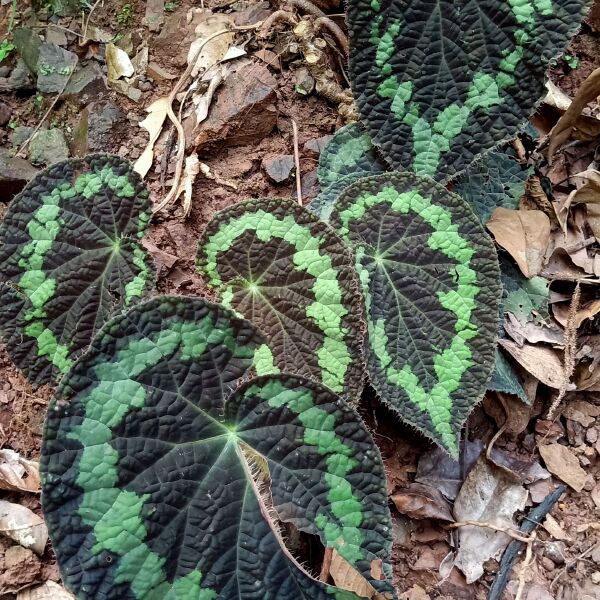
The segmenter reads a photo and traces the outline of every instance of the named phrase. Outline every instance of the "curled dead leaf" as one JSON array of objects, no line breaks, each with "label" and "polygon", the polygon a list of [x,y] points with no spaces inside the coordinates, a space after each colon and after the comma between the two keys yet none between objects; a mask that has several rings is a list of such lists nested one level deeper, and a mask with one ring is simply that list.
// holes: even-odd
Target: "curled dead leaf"
[{"label": "curled dead leaf", "polygon": [[48,581],[43,584],[35,587],[31,587],[19,592],[17,595],[16,600],[75,600],[75,598],[60,585],[52,581]]},{"label": "curled dead leaf", "polygon": [[147,145],[143,152],[137,160],[134,166],[134,170],[143,178],[145,177],[151,167],[154,157],[154,146],[162,130],[165,119],[166,119],[169,106],[169,100],[166,96],[157,100],[145,109],[149,114],[144,120],[139,123],[139,126],[147,130],[149,134],[149,140]]},{"label": "curled dead leaf", "polygon": [[[385,596],[377,591],[360,573],[338,553],[336,549],[332,549],[332,558],[330,568],[330,573],[336,586],[342,589],[353,592],[363,598],[374,600],[386,600]],[[379,568],[381,573],[381,564]],[[373,563],[371,568],[373,569]]]},{"label": "curled dead leaf", "polygon": [[38,516],[29,509],[23,506],[5,501],[0,500],[0,533],[8,537],[39,555],[43,553],[48,537],[48,531],[43,519]]},{"label": "curled dead leaf", "polygon": [[38,462],[25,459],[16,452],[9,449],[2,449],[0,452],[0,489],[9,490],[18,490],[32,492],[40,492],[40,487],[39,466]]},{"label": "curled dead leaf", "polygon": [[494,210],[486,226],[494,236],[497,243],[511,254],[523,274],[528,278],[535,276],[541,271],[550,236],[550,221],[547,215],[541,211],[535,210],[516,210],[499,207]]},{"label": "curled dead leaf", "polygon": [[548,470],[571,487],[578,492],[582,490],[586,480],[586,473],[581,467],[579,461],[573,452],[567,447],[557,443],[551,444],[538,444],[538,448],[541,456],[545,463]]},{"label": "curled dead leaf", "polygon": [[453,520],[449,505],[440,492],[436,489],[428,485],[419,483],[413,483],[391,496],[391,498],[399,512],[405,514],[414,519],[437,519],[447,521]]}]

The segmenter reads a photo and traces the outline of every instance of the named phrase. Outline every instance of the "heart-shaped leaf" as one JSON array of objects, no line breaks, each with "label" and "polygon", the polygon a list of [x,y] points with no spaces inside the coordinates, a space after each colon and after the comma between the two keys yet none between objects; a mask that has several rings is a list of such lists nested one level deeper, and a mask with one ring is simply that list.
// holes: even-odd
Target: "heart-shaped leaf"
[{"label": "heart-shaped leaf", "polygon": [[356,248],[356,261],[366,302],[369,339],[367,351],[368,371],[373,384],[385,403],[398,412],[400,417],[433,439],[454,456],[459,455],[457,442],[462,424],[482,397],[493,366],[501,291],[497,258],[493,243],[466,202],[433,181],[409,174],[393,173],[363,179],[347,188],[336,205],[330,221],[344,239]]},{"label": "heart-shaped leaf", "polygon": [[262,199],[241,203],[220,212],[208,225],[201,238],[197,257],[199,269],[210,285],[218,290],[220,300],[256,325],[266,334],[268,345],[257,365],[258,374],[272,373],[278,370],[306,376],[324,384],[347,399],[357,399],[362,388],[363,366],[364,309],[351,253],[339,237],[326,225],[305,209],[290,201],[278,199]]},{"label": "heart-shaped leaf", "polygon": [[10,356],[33,383],[47,383],[67,371],[74,358],[88,346],[94,334],[114,312],[140,298],[153,282],[154,276],[139,240],[143,235],[150,217],[148,193],[140,178],[126,161],[106,155],[94,155],[89,157],[57,163],[36,176],[12,202],[0,227],[0,328]]},{"label": "heart-shaped leaf", "polygon": [[578,29],[588,0],[371,0],[352,0],[348,5],[347,19],[351,45],[350,66],[351,82],[359,110],[375,143],[394,167],[445,180],[462,171],[480,154],[513,137],[531,114],[544,92],[544,75],[550,60],[563,52],[570,38]]},{"label": "heart-shaped leaf", "polygon": [[91,350],[72,367],[53,399],[45,428],[41,464],[44,511],[65,584],[81,599],[192,600],[276,598],[283,600],[358,600],[355,595],[316,581],[291,557],[278,532],[276,518],[293,523],[302,530],[319,536],[325,546],[334,548],[378,590],[379,598],[392,597],[390,584],[370,576],[371,560],[384,562],[384,572],[389,575],[390,527],[383,464],[371,437],[357,415],[330,390],[294,376],[278,375],[249,380],[226,402],[225,398],[250,366],[264,339],[249,322],[235,317],[230,311],[199,299],[164,297],[149,301],[110,321],[93,341]]}]

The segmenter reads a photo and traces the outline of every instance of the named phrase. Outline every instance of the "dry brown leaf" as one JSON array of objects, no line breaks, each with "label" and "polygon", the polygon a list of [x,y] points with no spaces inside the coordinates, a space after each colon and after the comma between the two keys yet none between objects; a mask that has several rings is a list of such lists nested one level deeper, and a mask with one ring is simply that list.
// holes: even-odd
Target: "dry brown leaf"
[{"label": "dry brown leaf", "polygon": [[[234,40],[235,34],[233,33],[221,35],[210,41],[203,49],[198,56],[191,74],[194,79],[200,72],[204,72],[211,67],[222,60],[226,55]],[[223,30],[230,29],[233,24],[233,20],[231,16],[224,14],[212,14],[210,10],[206,10],[207,15],[205,20],[195,27],[195,33],[197,38],[190,46],[187,59],[188,65],[192,61],[199,48],[207,38],[216,33]]]},{"label": "dry brown leaf", "polygon": [[154,156],[154,145],[160,134],[165,120],[167,116],[169,100],[166,96],[157,100],[145,109],[149,114],[144,120],[139,123],[139,126],[147,130],[149,134],[149,141],[146,147],[134,165],[134,169],[143,179],[151,167]]},{"label": "dry brown leaf", "polygon": [[363,575],[359,572],[339,554],[335,548],[332,551],[332,557],[330,569],[330,573],[336,586],[342,589],[353,592],[363,598],[375,600],[385,600],[384,596],[376,591],[374,587],[365,579]]},{"label": "dry brown leaf", "polygon": [[105,53],[107,67],[108,79],[111,82],[115,81],[122,77],[129,78],[135,73],[135,69],[129,57],[125,51],[111,43],[106,45],[106,55]]},{"label": "dry brown leaf", "polygon": [[581,467],[579,461],[573,452],[567,447],[557,443],[551,444],[538,444],[538,448],[541,456],[545,463],[548,470],[579,493],[583,488],[586,480],[586,473]]},{"label": "dry brown leaf", "polygon": [[510,253],[517,263],[522,272],[526,277],[530,278],[536,275],[541,271],[550,235],[550,221],[547,215],[541,211],[533,210],[527,211],[510,209],[498,207],[493,212],[487,226],[494,236],[497,243]]},{"label": "dry brown leaf", "polygon": [[582,400],[572,400],[566,404],[562,412],[563,416],[572,421],[579,423],[585,427],[589,427],[596,419],[600,414],[600,407]]},{"label": "dry brown leaf", "polygon": [[440,492],[436,489],[428,485],[419,483],[413,483],[409,486],[401,490],[397,493],[391,496],[391,498],[399,512],[405,514],[414,519],[436,519],[448,521],[453,520],[449,505]]},{"label": "dry brown leaf", "polygon": [[522,323],[513,313],[507,312],[504,322],[504,328],[506,332],[517,344],[521,345],[526,342],[534,344],[542,342],[560,346],[564,345],[564,332],[560,329],[556,327],[548,327],[544,325],[538,325],[532,322]]},{"label": "dry brown leaf", "polygon": [[[562,358],[560,353],[547,346],[526,344],[520,346],[514,342],[505,339],[501,339],[497,341],[523,368],[544,384],[555,389],[560,389],[564,381],[564,371]],[[572,391],[575,387],[571,384],[567,391]]]},{"label": "dry brown leaf", "polygon": [[570,205],[581,204],[585,204],[587,213],[587,222],[592,230],[597,240],[600,240],[600,172],[593,169],[589,169],[573,176],[579,187],[570,194],[565,202],[567,209]]},{"label": "dry brown leaf", "polygon": [[190,214],[192,203],[192,199],[193,185],[197,176],[200,171],[200,162],[197,153],[193,153],[185,158],[185,166],[183,176],[181,177],[177,191],[174,197],[175,201],[182,193],[184,194],[183,209],[184,217]]},{"label": "dry brown leaf", "polygon": [[[503,470],[490,463],[482,455],[467,477],[454,503],[454,515],[457,521],[474,521],[488,523],[497,527],[517,529],[513,520],[515,512],[523,510],[528,496],[528,491]],[[487,528],[470,525],[461,527],[458,531],[459,546],[455,564],[464,574],[469,584],[483,576],[483,564],[490,558],[498,558],[511,540],[508,534]]]},{"label": "dry brown leaf", "polygon": [[568,140],[576,128],[578,122],[583,110],[588,103],[596,99],[600,93],[600,69],[595,69],[588,77],[579,88],[572,102],[551,131],[548,137],[548,147],[547,156],[550,163],[557,148]]},{"label": "dry brown leaf", "polygon": [[542,524],[542,526],[553,538],[559,540],[568,541],[571,539],[568,535],[552,515],[548,514]]},{"label": "dry brown leaf", "polygon": [[22,458],[18,453],[8,449],[2,449],[0,452],[0,489],[9,490],[17,490],[33,492],[40,492],[39,463]]},{"label": "dry brown leaf", "polygon": [[43,584],[35,587],[31,587],[18,593],[16,599],[17,600],[75,600],[75,598],[60,585],[52,581],[48,581]]},{"label": "dry brown leaf", "polygon": [[23,506],[2,500],[0,500],[0,533],[8,537],[39,555],[43,553],[48,537],[48,530],[43,520],[29,509]]},{"label": "dry brown leaf", "polygon": [[[583,305],[576,313],[574,323],[576,328],[579,328],[586,319],[591,319],[600,312],[600,299],[596,299]],[[553,314],[556,320],[564,327],[566,327],[569,311],[570,303],[557,303],[552,305]]]}]

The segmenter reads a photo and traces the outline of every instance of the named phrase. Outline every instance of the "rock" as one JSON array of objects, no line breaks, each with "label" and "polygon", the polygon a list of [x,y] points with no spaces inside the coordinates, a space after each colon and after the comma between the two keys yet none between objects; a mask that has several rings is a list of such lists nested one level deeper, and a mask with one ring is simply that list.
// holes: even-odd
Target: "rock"
[{"label": "rock", "polygon": [[552,541],[546,543],[544,551],[544,556],[550,559],[554,564],[559,565],[564,564],[565,560],[565,544],[561,541]]},{"label": "rock", "polygon": [[581,467],[577,458],[573,452],[568,448],[559,444],[555,443],[553,444],[538,444],[538,448],[541,456],[545,463],[548,470],[578,492],[582,490],[586,480],[586,473]]},{"label": "rock", "polygon": [[236,146],[252,143],[256,143],[271,133],[277,122],[277,111],[275,105],[277,83],[265,65],[247,64],[225,80],[212,104],[208,117],[192,132],[193,146],[198,150],[210,150],[217,141],[219,146]]},{"label": "rock", "polygon": [[68,44],[68,40],[64,30],[61,29],[52,25],[49,25],[46,30],[45,37],[45,42],[59,46],[65,46]]},{"label": "rock", "polygon": [[37,66],[37,89],[43,93],[57,93],[62,92],[71,74],[72,70],[76,67],[78,60],[77,55],[56,45],[45,42],[41,44],[39,51],[39,56]]},{"label": "rock", "polygon": [[3,593],[14,592],[21,588],[29,585],[35,582],[39,577],[41,570],[41,563],[37,556],[30,550],[18,545],[7,548],[4,554],[4,567],[1,571],[0,580],[0,587]]},{"label": "rock", "polygon": [[107,91],[106,79],[100,66],[95,61],[82,68],[77,70],[72,76],[65,91],[65,96],[72,96],[82,104],[86,104],[89,100],[101,98]]},{"label": "rock", "polygon": [[38,173],[38,169],[34,168],[30,163],[23,159],[11,156],[9,150],[5,148],[0,148],[0,200],[7,203]]},{"label": "rock", "polygon": [[13,34],[13,42],[19,55],[29,70],[33,74],[37,74],[37,68],[42,40],[33,30],[21,27],[16,29]]},{"label": "rock", "polygon": [[528,487],[533,503],[538,504],[542,502],[554,489],[556,487],[556,483],[551,479],[547,479],[545,480],[541,480],[531,484]]},{"label": "rock", "polygon": [[40,130],[31,141],[29,145],[29,158],[34,165],[42,164],[49,165],[69,158],[69,150],[63,132],[57,128],[46,130]]},{"label": "rock", "polygon": [[149,78],[155,81],[166,81],[176,79],[177,75],[171,73],[164,69],[154,61],[149,62],[146,74]]},{"label": "rock", "polygon": [[10,106],[4,102],[0,102],[0,126],[5,126],[9,122],[12,115],[12,110]]},{"label": "rock", "polygon": [[598,571],[596,571],[591,574],[591,579],[592,583],[596,585],[600,584],[600,572]]},{"label": "rock", "polygon": [[130,84],[126,81],[119,79],[120,80],[111,81],[111,87],[135,102],[139,102],[142,96],[142,91]]},{"label": "rock", "polygon": [[332,139],[333,135],[326,135],[320,137],[309,140],[304,144],[303,148],[306,153],[315,158],[317,158],[323,150],[327,143]]},{"label": "rock", "polygon": [[555,566],[555,565],[552,561],[552,560],[545,556],[543,557],[542,557],[540,561],[544,569],[549,572],[554,570]]},{"label": "rock", "polygon": [[276,183],[282,183],[290,179],[292,170],[295,166],[294,155],[280,155],[270,158],[265,158],[262,162],[262,166],[270,180]]},{"label": "rock", "polygon": [[22,59],[19,58],[14,69],[12,71],[8,77],[0,77],[0,92],[5,93],[20,90],[27,90],[32,89],[35,87],[29,70]]},{"label": "rock", "polygon": [[586,432],[586,441],[591,444],[595,444],[598,440],[599,437],[598,432],[598,428],[594,427],[593,428],[589,428]]},{"label": "rock", "polygon": [[78,122],[73,131],[73,141],[72,146],[73,154],[77,156],[82,156],[89,152],[106,151],[113,129],[123,118],[123,114],[113,102],[109,101],[100,101],[98,102],[93,102],[84,109]]},{"label": "rock", "polygon": [[239,2],[234,10],[234,21],[236,26],[244,26],[253,25],[265,20],[272,14],[272,10],[270,6],[269,2],[264,1],[262,2],[253,3]]},{"label": "rock", "polygon": [[159,32],[161,29],[165,21],[164,12],[165,4],[164,0],[147,0],[145,16],[142,21],[142,24],[148,27],[151,32]]},{"label": "rock", "polygon": [[10,137],[11,142],[11,146],[16,150],[28,139],[33,132],[33,127],[21,126],[17,126],[13,131]]},{"label": "rock", "polygon": [[315,80],[309,72],[307,68],[303,67],[298,69],[294,72],[295,84],[295,88],[296,92],[302,95],[308,95],[314,90],[315,84]]},{"label": "rock", "polygon": [[150,91],[153,89],[153,85],[151,81],[145,80],[140,80],[138,83],[138,89],[145,92],[146,91]]}]

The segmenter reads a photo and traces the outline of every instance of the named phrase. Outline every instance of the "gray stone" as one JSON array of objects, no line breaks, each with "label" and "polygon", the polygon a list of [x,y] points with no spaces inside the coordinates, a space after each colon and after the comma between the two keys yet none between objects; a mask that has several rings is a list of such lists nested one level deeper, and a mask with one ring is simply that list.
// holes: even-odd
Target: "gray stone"
[{"label": "gray stone", "polygon": [[37,69],[38,78],[37,83],[38,90],[43,93],[58,93],[63,91],[71,75],[72,70],[76,67],[78,60],[77,55],[56,45],[47,43],[43,43],[40,47]]},{"label": "gray stone", "polygon": [[60,129],[55,128],[47,130],[40,130],[31,141],[29,145],[29,158],[33,164],[42,164],[49,165],[69,158],[69,150],[63,133]]},{"label": "gray stone", "polygon": [[123,117],[122,113],[115,104],[109,101],[103,102],[95,102],[88,107],[89,112],[88,123],[88,146],[90,151],[97,151],[106,149],[108,139],[114,127]]},{"label": "gray stone", "polygon": [[29,70],[24,61],[20,58],[19,58],[14,69],[10,73],[9,77],[0,77],[0,92],[5,93],[25,89],[32,89],[35,87]]},{"label": "gray stone", "polygon": [[0,102],[0,126],[5,126],[9,122],[12,115],[12,110],[10,106],[4,102]]},{"label": "gray stone", "polygon": [[143,25],[147,26],[151,32],[159,32],[161,29],[165,21],[164,12],[165,4],[164,0],[147,0],[145,16],[142,21]]},{"label": "gray stone", "polygon": [[290,179],[292,170],[295,166],[294,157],[293,155],[281,155],[270,158],[266,158],[262,160],[262,165],[268,177],[275,183],[282,183]]},{"label": "gray stone", "polygon": [[64,30],[59,28],[55,26],[49,25],[46,30],[45,39],[46,42],[59,46],[65,46],[68,44],[68,40]]},{"label": "gray stone", "polygon": [[546,542],[544,551],[544,555],[551,560],[554,564],[559,565],[563,564],[565,561],[565,546],[563,542],[559,541]]},{"label": "gray stone", "polygon": [[13,42],[19,55],[31,73],[36,74],[37,72],[37,68],[42,41],[37,33],[30,29],[24,28],[18,28],[14,31],[13,38]]},{"label": "gray stone", "polygon": [[106,79],[100,66],[96,62],[92,62],[82,68],[77,70],[72,76],[65,91],[65,95],[74,96],[79,101],[84,104],[93,99],[97,99],[103,96],[107,91]]},{"label": "gray stone", "polygon": [[295,84],[295,88],[296,92],[302,95],[308,95],[314,90],[315,84],[315,80],[309,72],[307,68],[301,67],[294,72]]},{"label": "gray stone", "polygon": [[304,149],[306,153],[314,157],[318,157],[323,150],[327,143],[332,139],[333,135],[326,135],[320,137],[309,140],[304,144]]},{"label": "gray stone", "polygon": [[7,203],[24,187],[26,183],[32,179],[39,171],[24,159],[13,157],[10,150],[6,148],[0,148],[0,200]]},{"label": "gray stone", "polygon": [[12,147],[17,150],[30,136],[33,132],[33,127],[21,126],[17,126],[13,131],[10,137]]}]

